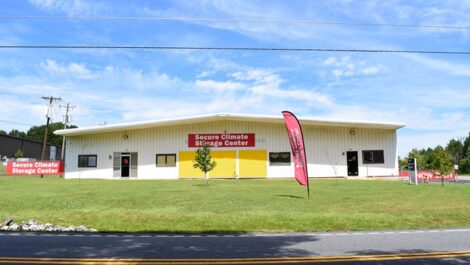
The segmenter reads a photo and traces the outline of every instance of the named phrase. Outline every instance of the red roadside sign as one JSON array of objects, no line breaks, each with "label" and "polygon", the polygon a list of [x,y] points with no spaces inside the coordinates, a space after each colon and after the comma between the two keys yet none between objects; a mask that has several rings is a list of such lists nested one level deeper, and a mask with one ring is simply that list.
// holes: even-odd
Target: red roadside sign
[{"label": "red roadside sign", "polygon": [[34,162],[8,162],[6,168],[6,174],[9,175],[55,175],[64,173],[64,167],[63,162],[59,161],[38,161]]}]

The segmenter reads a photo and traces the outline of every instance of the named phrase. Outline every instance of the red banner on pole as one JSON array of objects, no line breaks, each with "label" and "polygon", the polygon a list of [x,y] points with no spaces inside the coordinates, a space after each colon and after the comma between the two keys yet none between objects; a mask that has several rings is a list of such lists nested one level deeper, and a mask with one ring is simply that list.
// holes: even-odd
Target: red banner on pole
[{"label": "red banner on pole", "polygon": [[299,184],[303,185],[308,187],[308,180],[307,163],[304,143],[302,131],[300,124],[298,120],[293,113],[286,111],[282,112],[284,118],[291,147],[294,160],[295,177]]},{"label": "red banner on pole", "polygon": [[39,161],[35,162],[7,162],[6,173],[8,175],[55,175],[64,173],[64,167],[62,162],[58,161]]}]

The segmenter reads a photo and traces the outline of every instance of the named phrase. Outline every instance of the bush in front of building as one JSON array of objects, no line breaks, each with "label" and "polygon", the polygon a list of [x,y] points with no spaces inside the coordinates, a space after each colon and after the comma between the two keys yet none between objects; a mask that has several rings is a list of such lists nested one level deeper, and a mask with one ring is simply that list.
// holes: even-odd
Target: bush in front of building
[{"label": "bush in front of building", "polygon": [[23,152],[21,150],[17,150],[14,155],[14,156],[16,159],[24,157],[23,156]]}]

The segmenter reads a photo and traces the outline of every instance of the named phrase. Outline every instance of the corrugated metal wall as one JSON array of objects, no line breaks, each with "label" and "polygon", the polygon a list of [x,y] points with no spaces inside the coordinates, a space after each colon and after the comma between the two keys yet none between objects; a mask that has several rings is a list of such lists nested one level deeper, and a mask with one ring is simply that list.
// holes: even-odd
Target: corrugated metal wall
[{"label": "corrugated metal wall", "polygon": [[[0,135],[0,156],[14,157],[15,153],[19,150],[23,152],[23,157],[28,158],[33,158],[39,160],[41,157],[42,143],[40,142],[30,140],[11,136],[5,135]],[[45,160],[49,160],[50,152],[52,145],[48,144],[47,145],[45,156]],[[60,159],[61,146],[53,146],[57,148],[56,149],[56,160]]]},{"label": "corrugated metal wall", "polygon": [[[164,127],[69,137],[67,143],[65,174],[65,178],[113,178],[113,152],[138,152],[138,179],[178,179],[178,162],[176,167],[156,167],[155,154],[176,154],[180,151],[190,151],[195,149],[187,147],[188,134],[195,133],[256,133],[256,142],[255,147],[237,149],[242,150],[267,150],[267,152],[282,152],[291,151],[284,124],[259,123],[239,121],[217,121]],[[310,177],[324,177],[347,176],[346,151],[358,151],[359,159],[359,176],[389,176],[398,174],[396,143],[396,130],[336,127],[304,126],[304,131],[309,173]],[[362,150],[384,150],[384,164],[363,165],[362,160]],[[268,178],[293,177],[293,166],[270,166],[268,162],[267,172]],[[96,154],[98,159],[97,168],[78,168],[78,154]],[[212,150],[234,150],[234,148],[215,148]],[[349,134],[351,129],[355,131],[354,135]],[[126,140],[124,135],[129,136]]]}]

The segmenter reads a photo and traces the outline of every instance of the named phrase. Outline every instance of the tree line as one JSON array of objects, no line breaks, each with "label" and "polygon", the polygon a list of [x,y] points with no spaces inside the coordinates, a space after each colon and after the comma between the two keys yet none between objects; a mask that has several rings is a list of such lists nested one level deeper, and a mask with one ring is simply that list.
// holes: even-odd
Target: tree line
[{"label": "tree line", "polygon": [[[16,137],[36,141],[43,142],[45,127],[45,125],[41,125],[37,126],[32,126],[27,132],[21,131],[17,129],[12,129],[8,134],[5,130],[0,130],[0,134],[2,134]],[[62,136],[57,135],[53,134],[54,131],[65,128],[63,122],[57,122],[55,123],[50,123],[49,125],[48,132],[47,143],[52,145],[61,146],[62,144]],[[74,124],[66,127],[69,128],[78,128]]]},{"label": "tree line", "polygon": [[460,139],[451,139],[445,147],[438,146],[433,149],[432,148],[422,149],[413,149],[409,152],[408,156],[402,159],[399,158],[400,165],[400,169],[406,169],[408,159],[416,157],[418,169],[431,169],[429,170],[439,169],[444,164],[445,167],[449,166],[458,165],[458,172],[462,174],[466,174],[470,173],[470,132],[469,135]]}]

